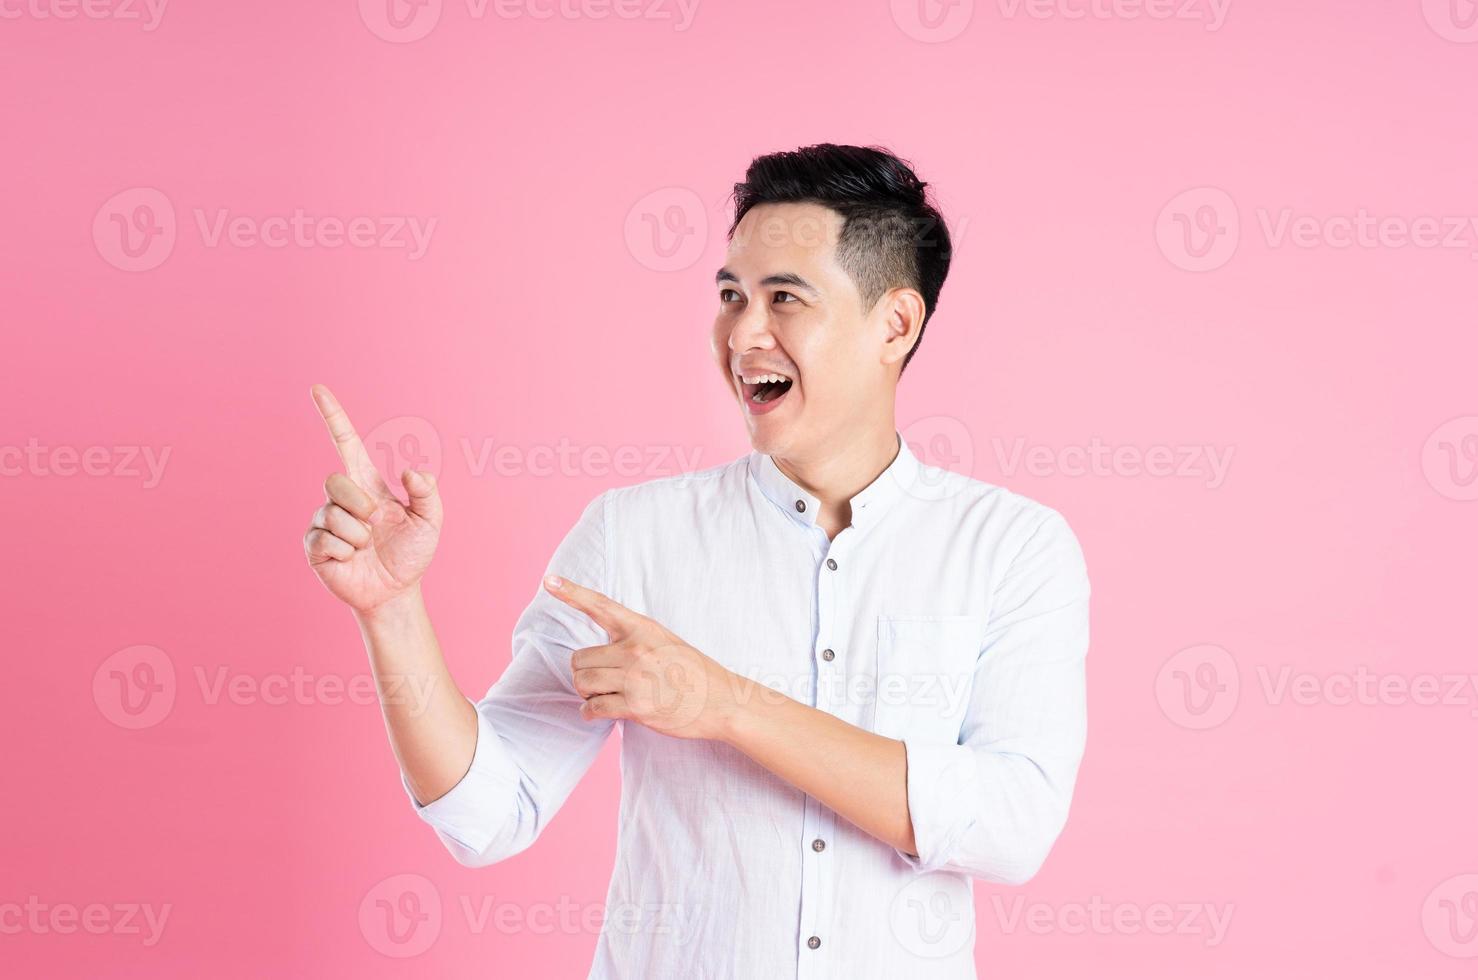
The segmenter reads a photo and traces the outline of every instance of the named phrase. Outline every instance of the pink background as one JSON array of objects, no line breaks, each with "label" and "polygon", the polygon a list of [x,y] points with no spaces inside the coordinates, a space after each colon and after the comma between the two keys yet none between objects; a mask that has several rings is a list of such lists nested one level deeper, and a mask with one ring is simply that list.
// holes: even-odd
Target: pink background
[{"label": "pink background", "polygon": [[[507,664],[509,632],[555,542],[600,489],[719,462],[747,451],[742,424],[706,357],[729,189],[754,154],[820,141],[887,144],[934,184],[960,245],[939,313],[901,387],[899,421],[924,456],[1059,507],[1083,540],[1094,588],[1090,743],[1069,825],[1042,874],[1020,890],[977,885],[977,948],[982,977],[1471,977],[1478,961],[1473,750],[1478,708],[1472,626],[1478,480],[1476,230],[1446,231],[1478,214],[1473,107],[1478,51],[1470,1],[1233,0],[1216,23],[1208,0],[1183,7],[1201,20],[1151,18],[1140,4],[970,2],[920,13],[913,0],[817,5],[704,0],[684,30],[664,3],[652,18],[552,16],[449,0],[397,34],[376,3],[170,3],[157,23],[66,14],[65,0],[26,0],[0,22],[6,220],[0,243],[7,562],[0,597],[9,650],[0,706],[6,752],[0,903],[45,905],[39,928],[0,914],[3,972],[39,976],[585,976],[614,850],[617,745],[611,744],[545,836],[527,853],[481,872],[458,867],[408,808],[375,706],[328,689],[276,704],[283,679],[361,684],[368,665],[350,616],[313,581],[299,543],[335,455],[307,396],[310,382],[331,383],[373,445],[439,468],[450,520],[426,589],[456,678],[478,696]],[[436,220],[428,249],[255,243],[245,232],[298,209],[313,217]],[[412,888],[441,900],[410,948],[376,934],[374,900]],[[139,207],[156,235],[132,258],[117,230]],[[170,907],[154,943],[119,907]],[[1386,230],[1345,248],[1341,222],[1365,211]],[[1157,931],[1133,925],[1162,906],[1203,908]],[[119,700],[118,677],[150,680],[156,701]],[[235,239],[209,237],[221,210],[246,219]],[[638,459],[619,473],[587,451],[624,448]],[[1422,247],[1425,217],[1456,247]],[[1098,444],[1108,464],[1076,466]],[[1215,936],[1203,909],[1231,919]],[[1106,926],[1079,918],[1097,900]],[[1218,479],[1206,449],[1231,460]]]}]

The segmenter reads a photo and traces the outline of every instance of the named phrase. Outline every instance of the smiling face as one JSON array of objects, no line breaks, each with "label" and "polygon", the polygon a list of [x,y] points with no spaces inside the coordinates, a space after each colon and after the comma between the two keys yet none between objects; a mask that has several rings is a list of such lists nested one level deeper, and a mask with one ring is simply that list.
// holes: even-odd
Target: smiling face
[{"label": "smiling face", "polygon": [[742,409],[753,447],[763,453],[795,461],[814,459],[884,430],[893,433],[894,396],[902,360],[917,338],[924,311],[919,292],[905,286],[885,292],[869,311],[864,309],[857,284],[837,260],[837,245],[844,221],[838,213],[815,203],[762,204],[748,211],[736,229],[716,281],[719,303],[712,339],[715,358]]}]

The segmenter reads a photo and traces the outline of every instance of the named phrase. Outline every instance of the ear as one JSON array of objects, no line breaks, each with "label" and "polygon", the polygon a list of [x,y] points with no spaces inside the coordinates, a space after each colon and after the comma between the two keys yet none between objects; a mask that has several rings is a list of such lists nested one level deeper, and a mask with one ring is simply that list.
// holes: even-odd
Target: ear
[{"label": "ear", "polygon": [[881,362],[886,365],[900,364],[917,343],[924,320],[925,306],[922,296],[917,290],[910,288],[897,288],[886,293],[879,301],[878,310],[883,317],[884,343]]}]

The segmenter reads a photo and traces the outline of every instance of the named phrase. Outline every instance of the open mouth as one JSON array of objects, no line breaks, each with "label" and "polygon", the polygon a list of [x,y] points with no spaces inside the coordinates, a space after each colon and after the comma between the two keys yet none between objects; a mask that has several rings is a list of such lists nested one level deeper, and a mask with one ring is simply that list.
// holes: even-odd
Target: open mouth
[{"label": "open mouth", "polygon": [[772,406],[785,396],[792,386],[794,380],[787,376],[773,372],[747,376],[740,376],[745,402],[752,407],[765,406]]}]

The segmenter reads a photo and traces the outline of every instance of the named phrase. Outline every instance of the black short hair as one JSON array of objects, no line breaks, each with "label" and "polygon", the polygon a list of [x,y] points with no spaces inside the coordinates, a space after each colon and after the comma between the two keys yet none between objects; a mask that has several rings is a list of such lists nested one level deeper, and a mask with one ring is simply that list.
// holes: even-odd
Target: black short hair
[{"label": "black short hair", "polygon": [[925,303],[925,317],[914,346],[905,357],[901,369],[906,367],[921,343],[925,326],[932,316],[950,266],[952,247],[947,225],[911,165],[884,148],[823,143],[757,157],[749,165],[743,182],[734,185],[735,215],[727,235],[731,240],[744,215],[756,205],[783,203],[817,203],[839,213],[844,220],[837,247],[838,260],[857,285],[865,309],[871,309],[886,290],[902,286],[917,289]]}]

